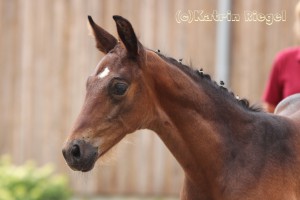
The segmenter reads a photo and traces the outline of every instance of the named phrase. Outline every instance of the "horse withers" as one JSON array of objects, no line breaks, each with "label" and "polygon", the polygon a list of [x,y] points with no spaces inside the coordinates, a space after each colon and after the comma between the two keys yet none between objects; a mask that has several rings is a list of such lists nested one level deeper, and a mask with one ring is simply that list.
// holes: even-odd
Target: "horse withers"
[{"label": "horse withers", "polygon": [[[105,54],[97,66],[94,74],[90,75],[87,80],[85,102],[72,130],[63,148],[63,154],[68,164],[72,169],[85,172],[91,170],[97,160],[128,134],[140,129],[149,129],[154,131],[163,141],[183,168],[185,175],[184,184],[181,193],[181,200],[274,200],[283,200],[300,199],[300,183],[299,140],[300,129],[298,106],[293,107],[287,106],[290,112],[284,112],[284,106],[280,107],[279,115],[268,114],[250,106],[247,100],[238,98],[226,89],[223,84],[219,85],[201,70],[194,70],[172,58],[166,57],[159,52],[147,49],[139,42],[129,21],[119,16],[114,16],[120,41],[95,23],[91,17],[88,18],[99,50]],[[300,102],[297,98],[292,101]]]}]

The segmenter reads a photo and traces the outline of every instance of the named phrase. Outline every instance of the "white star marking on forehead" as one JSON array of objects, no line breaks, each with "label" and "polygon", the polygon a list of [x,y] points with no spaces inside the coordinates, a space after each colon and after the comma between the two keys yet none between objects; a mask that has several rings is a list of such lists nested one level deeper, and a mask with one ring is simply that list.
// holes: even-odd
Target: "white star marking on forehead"
[{"label": "white star marking on forehead", "polygon": [[101,79],[102,79],[108,75],[110,71],[107,66],[102,72],[98,74],[98,78]]}]

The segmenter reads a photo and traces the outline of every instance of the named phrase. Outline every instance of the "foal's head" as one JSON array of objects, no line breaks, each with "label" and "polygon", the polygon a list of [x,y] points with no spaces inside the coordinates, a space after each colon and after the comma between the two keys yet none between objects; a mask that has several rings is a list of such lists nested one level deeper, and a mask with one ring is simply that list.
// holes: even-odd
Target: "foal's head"
[{"label": "foal's head", "polygon": [[63,149],[63,154],[69,166],[74,170],[87,171],[92,169],[97,159],[104,154],[127,134],[143,128],[151,121],[151,114],[154,108],[150,93],[148,86],[145,82],[147,79],[142,71],[145,66],[147,52],[139,42],[130,23],[125,19],[119,16],[114,16],[120,40],[120,42],[113,36],[100,27],[89,16],[89,22],[96,40],[97,48],[105,54],[97,66],[95,72],[88,77],[86,85],[86,98],[80,114],[70,135]]}]

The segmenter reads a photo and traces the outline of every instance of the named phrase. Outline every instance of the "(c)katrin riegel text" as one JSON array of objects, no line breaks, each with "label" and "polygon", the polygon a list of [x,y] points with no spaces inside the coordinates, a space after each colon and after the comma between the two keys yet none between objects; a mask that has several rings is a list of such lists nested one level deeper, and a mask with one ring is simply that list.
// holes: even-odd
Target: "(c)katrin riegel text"
[{"label": "(c)katrin riegel text", "polygon": [[179,23],[205,22],[214,21],[225,21],[238,22],[244,20],[242,21],[249,22],[255,22],[264,23],[268,25],[272,25],[273,23],[280,22],[285,22],[286,20],[286,11],[284,10],[280,11],[276,13],[267,13],[267,14],[256,11],[244,11],[244,14],[232,13],[230,10],[224,13],[219,12],[216,10],[211,11],[213,12],[207,12],[203,10],[189,10],[185,11],[179,10],[176,13],[176,22]]}]

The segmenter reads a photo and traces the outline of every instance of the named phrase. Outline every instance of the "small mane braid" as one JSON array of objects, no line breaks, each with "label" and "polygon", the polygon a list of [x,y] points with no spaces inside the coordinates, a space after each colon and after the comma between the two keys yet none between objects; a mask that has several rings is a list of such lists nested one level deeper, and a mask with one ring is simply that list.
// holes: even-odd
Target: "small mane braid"
[{"label": "small mane braid", "polygon": [[240,105],[249,111],[258,112],[262,111],[263,110],[259,107],[255,106],[251,106],[248,100],[246,99],[241,99],[232,92],[227,89],[224,85],[223,81],[220,82],[220,85],[216,82],[212,80],[209,74],[205,74],[202,69],[198,70],[194,70],[190,67],[186,65],[182,64],[182,59],[178,59],[180,60],[178,61],[171,57],[167,57],[159,52],[161,51],[157,49],[156,54],[159,56],[164,60],[169,63],[177,67],[191,78],[198,83],[200,83],[200,79],[202,79],[206,80],[211,83],[214,87],[218,87],[220,90],[224,91],[229,94],[233,99],[235,101]]}]

